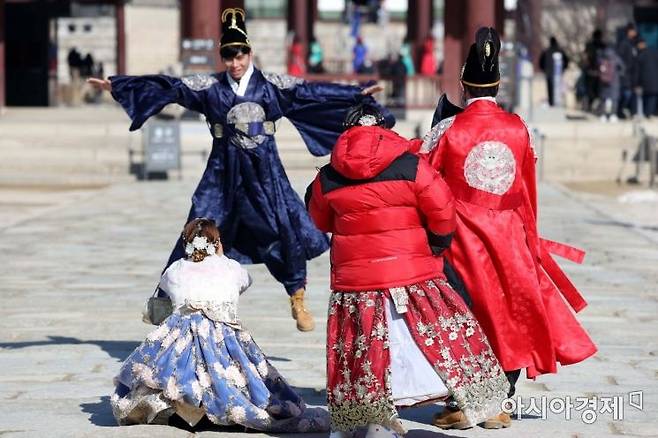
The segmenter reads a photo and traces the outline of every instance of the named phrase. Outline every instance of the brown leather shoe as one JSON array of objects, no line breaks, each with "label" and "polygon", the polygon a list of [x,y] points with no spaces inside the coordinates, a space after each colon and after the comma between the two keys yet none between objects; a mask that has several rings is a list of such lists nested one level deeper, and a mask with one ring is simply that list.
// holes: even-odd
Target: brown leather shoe
[{"label": "brown leather shoe", "polygon": [[304,297],[305,289],[300,287],[290,298],[292,317],[297,321],[297,329],[302,332],[314,330],[315,326],[312,314],[305,308]]},{"label": "brown leather shoe", "polygon": [[467,429],[472,426],[469,426],[466,418],[463,412],[459,410],[444,409],[442,412],[435,414],[432,420],[433,425],[442,429]]},{"label": "brown leather shoe", "polygon": [[497,416],[491,417],[484,421],[481,425],[484,429],[494,429],[509,428],[511,425],[511,419],[510,415],[504,412],[500,412]]}]

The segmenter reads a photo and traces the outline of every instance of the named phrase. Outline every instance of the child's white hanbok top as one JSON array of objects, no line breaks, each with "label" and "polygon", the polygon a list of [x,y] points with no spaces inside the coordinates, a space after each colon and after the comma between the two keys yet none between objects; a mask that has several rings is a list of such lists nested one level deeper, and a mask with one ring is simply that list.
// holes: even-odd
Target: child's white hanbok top
[{"label": "child's white hanbok top", "polygon": [[160,288],[166,292],[172,301],[174,310],[182,313],[201,310],[212,320],[231,324],[239,324],[237,308],[240,293],[249,287],[251,280],[247,271],[238,262],[223,255],[212,255],[199,262],[184,259],[180,259],[173,263],[163,274],[160,283]]}]

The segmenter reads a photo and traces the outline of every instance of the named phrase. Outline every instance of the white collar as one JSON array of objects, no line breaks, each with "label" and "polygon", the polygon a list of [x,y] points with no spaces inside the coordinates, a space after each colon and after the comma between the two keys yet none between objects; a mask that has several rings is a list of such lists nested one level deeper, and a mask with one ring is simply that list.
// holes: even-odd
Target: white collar
[{"label": "white collar", "polygon": [[496,101],[495,97],[489,96],[483,96],[485,97],[480,97],[469,99],[466,102],[467,106],[477,101],[482,100],[490,101],[496,103]]},{"label": "white collar", "polygon": [[253,63],[251,63],[245,73],[239,81],[239,82],[232,78],[228,72],[227,74],[228,80],[232,90],[237,95],[241,97],[245,95],[250,79],[254,71]]}]

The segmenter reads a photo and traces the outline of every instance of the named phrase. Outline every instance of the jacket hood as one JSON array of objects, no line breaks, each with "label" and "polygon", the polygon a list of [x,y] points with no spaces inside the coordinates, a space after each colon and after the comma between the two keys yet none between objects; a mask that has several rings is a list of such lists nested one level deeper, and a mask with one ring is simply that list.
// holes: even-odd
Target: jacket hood
[{"label": "jacket hood", "polygon": [[409,141],[390,130],[377,126],[370,126],[366,127],[358,126],[348,130],[341,135],[332,151],[331,160],[331,166],[342,175],[350,179],[359,180],[373,178],[385,169],[398,157],[409,150]]}]

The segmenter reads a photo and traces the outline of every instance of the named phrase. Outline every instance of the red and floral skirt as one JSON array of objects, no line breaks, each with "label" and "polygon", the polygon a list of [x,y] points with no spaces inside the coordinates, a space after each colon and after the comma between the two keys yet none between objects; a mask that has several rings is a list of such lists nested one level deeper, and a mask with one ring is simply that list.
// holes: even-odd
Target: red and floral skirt
[{"label": "red and floral skirt", "polygon": [[415,343],[441,379],[472,426],[500,412],[502,402],[507,396],[509,385],[504,373],[479,325],[463,301],[444,279],[438,278],[411,285],[376,291],[350,292],[333,291],[330,298],[327,332],[327,393],[332,431],[350,431],[369,424],[381,424],[403,434],[404,430],[398,416],[391,388],[391,361],[386,307],[391,299],[404,319]]}]

